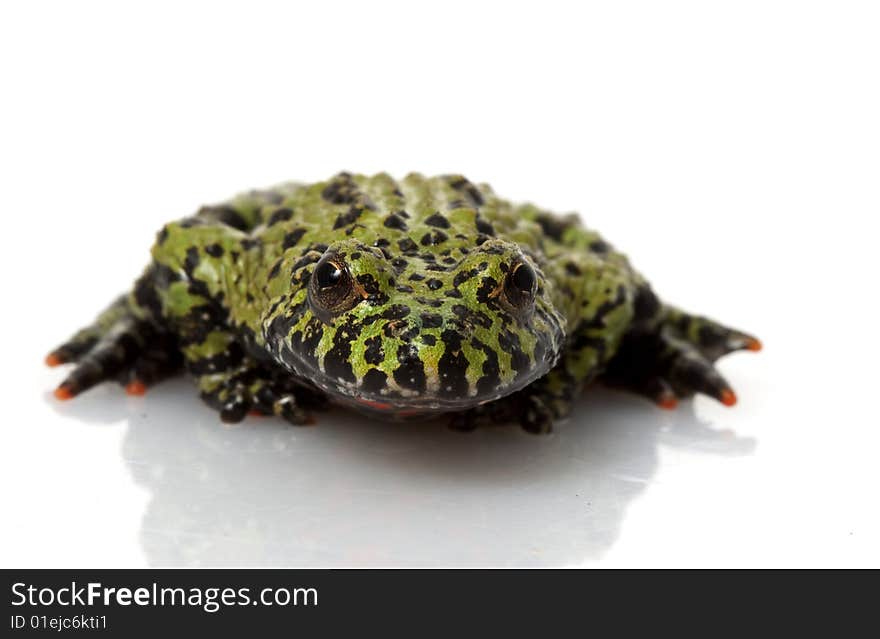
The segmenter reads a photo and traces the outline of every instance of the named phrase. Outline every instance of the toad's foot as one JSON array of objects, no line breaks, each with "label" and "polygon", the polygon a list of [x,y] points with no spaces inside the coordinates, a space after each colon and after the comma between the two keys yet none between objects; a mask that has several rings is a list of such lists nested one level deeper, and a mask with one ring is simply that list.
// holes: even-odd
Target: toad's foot
[{"label": "toad's foot", "polygon": [[202,399],[210,406],[219,411],[221,419],[229,424],[241,421],[246,414],[267,415],[276,415],[295,425],[313,424],[315,420],[311,414],[310,409],[322,408],[326,403],[325,397],[320,392],[305,387],[295,382],[289,374],[260,365],[246,356],[240,363],[221,371],[199,370],[197,366],[189,366],[195,375]]},{"label": "toad's foot", "polygon": [[116,380],[124,386],[129,394],[142,395],[147,387],[179,371],[183,360],[172,335],[161,331],[148,322],[138,319],[131,313],[127,298],[123,296],[118,299],[97,318],[95,322],[81,330],[66,342],[55,349],[46,357],[46,363],[51,366],[72,363],[76,366],[53,393],[57,398],[63,400],[69,399],[102,382]]},{"label": "toad's foot", "polygon": [[740,350],[759,351],[762,344],[755,338],[745,333],[728,328],[707,319],[672,311],[668,320],[663,323],[657,332],[632,334],[626,337],[601,378],[609,385],[627,389],[647,397],[663,408],[675,408],[678,399],[690,397],[697,393],[709,396],[730,407],[737,403],[737,397],[730,385],[714,367],[714,362],[725,354]]},{"label": "toad's foot", "polygon": [[553,422],[566,416],[571,413],[573,402],[582,384],[559,366],[545,376],[525,388],[506,397],[453,415],[449,425],[453,430],[467,431],[476,429],[483,422],[507,423],[517,423],[526,431],[533,434],[546,434],[552,432]]}]

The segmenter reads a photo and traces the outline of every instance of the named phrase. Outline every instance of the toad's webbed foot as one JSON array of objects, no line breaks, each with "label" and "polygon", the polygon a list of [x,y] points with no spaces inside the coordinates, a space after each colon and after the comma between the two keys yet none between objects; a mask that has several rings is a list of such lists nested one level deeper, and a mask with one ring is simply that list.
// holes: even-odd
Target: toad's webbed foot
[{"label": "toad's webbed foot", "polygon": [[663,408],[675,408],[678,398],[687,398],[699,393],[712,397],[727,406],[735,405],[737,397],[730,385],[715,368],[714,362],[724,355],[739,350],[757,351],[761,349],[760,341],[745,333],[725,327],[709,319],[690,315],[671,309],[656,331],[635,333],[625,337],[618,351],[609,363],[601,378],[607,384],[633,391],[649,398]]},{"label": "toad's webbed foot", "polygon": [[216,364],[218,360],[188,362],[188,368],[195,375],[202,399],[210,406],[219,411],[221,419],[229,424],[241,421],[246,414],[276,415],[295,425],[303,425],[315,423],[309,410],[323,407],[326,403],[326,397],[318,391],[307,388],[296,382],[290,374],[280,369],[260,364],[247,356],[227,358],[224,367],[218,371]]},{"label": "toad's webbed foot", "polygon": [[102,382],[116,380],[124,386],[129,394],[142,395],[147,387],[179,371],[183,360],[174,338],[171,334],[158,329],[148,321],[138,319],[132,312],[127,297],[123,295],[113,303],[91,324],[78,332],[67,341],[52,351],[46,358],[46,363],[51,366],[72,363],[75,367],[55,390],[55,396],[60,399],[69,399]]},{"label": "toad's webbed foot", "polygon": [[535,434],[546,434],[552,431],[553,422],[570,414],[576,391],[582,386],[561,368],[557,368],[550,371],[547,375],[521,390],[501,399],[453,415],[449,426],[456,430],[467,431],[476,429],[482,422],[509,423],[517,423],[527,432]]}]

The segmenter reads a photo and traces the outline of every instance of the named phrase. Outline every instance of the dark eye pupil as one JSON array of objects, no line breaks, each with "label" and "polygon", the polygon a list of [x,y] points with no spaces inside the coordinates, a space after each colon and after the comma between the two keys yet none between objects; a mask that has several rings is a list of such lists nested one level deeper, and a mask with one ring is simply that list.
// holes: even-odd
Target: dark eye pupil
[{"label": "dark eye pupil", "polygon": [[519,264],[514,270],[512,274],[512,282],[515,287],[521,291],[530,294],[535,283],[535,275],[531,267],[525,264]]},{"label": "dark eye pupil", "polygon": [[328,261],[318,265],[315,275],[319,288],[325,288],[334,286],[339,282],[342,276],[342,271],[335,263]]}]

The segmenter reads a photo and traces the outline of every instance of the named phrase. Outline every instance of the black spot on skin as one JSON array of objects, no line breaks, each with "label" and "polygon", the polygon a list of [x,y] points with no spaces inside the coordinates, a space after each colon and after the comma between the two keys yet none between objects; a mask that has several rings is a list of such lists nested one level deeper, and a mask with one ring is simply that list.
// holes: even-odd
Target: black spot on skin
[{"label": "black spot on skin", "polygon": [[436,212],[425,219],[425,224],[436,227],[445,229],[451,227],[448,219],[438,212]]},{"label": "black spot on skin", "polygon": [[573,276],[577,276],[581,275],[581,270],[575,263],[571,262],[567,262],[565,265],[565,270],[567,274]]},{"label": "black spot on skin", "polygon": [[375,209],[375,207],[369,199],[359,188],[353,179],[352,175],[346,172],[342,172],[333,178],[325,187],[322,192],[322,198],[334,204],[358,204],[365,208]]},{"label": "black spot on skin", "polygon": [[[323,335],[323,323],[318,317],[313,317],[307,322],[304,332],[296,331],[291,337],[291,347],[298,352],[299,357],[309,362],[312,367],[317,367],[317,359],[315,353],[317,346]],[[291,314],[290,318],[282,315],[276,317],[270,326],[272,334],[282,337],[286,336],[291,327],[299,321],[300,317],[296,314]],[[278,324],[277,328],[273,325]]]},{"label": "black spot on skin", "polygon": [[302,238],[302,236],[306,234],[306,230],[302,228],[294,229],[289,233],[284,236],[284,240],[281,244],[281,246],[285,251],[290,248],[296,246]]},{"label": "black spot on skin", "polygon": [[463,296],[461,292],[457,289],[450,289],[445,292],[445,296],[451,298],[462,298]]},{"label": "black spot on skin", "polygon": [[158,232],[156,241],[158,245],[162,245],[166,241],[168,237],[168,231],[167,227],[164,227]]},{"label": "black spot on skin", "polygon": [[382,371],[372,367],[364,376],[362,382],[362,386],[363,390],[372,395],[380,395],[382,391],[386,388],[387,375]]},{"label": "black spot on skin", "polygon": [[481,193],[479,191],[471,182],[462,176],[452,176],[449,180],[449,184],[452,188],[465,194],[471,201],[477,207],[484,205],[484,200]]},{"label": "black spot on skin", "polygon": [[543,213],[536,216],[535,220],[541,227],[544,234],[559,242],[564,232],[569,228],[575,225],[575,221],[571,218],[563,218],[551,214]]},{"label": "black spot on skin", "polygon": [[337,330],[333,339],[333,345],[324,357],[324,371],[327,376],[333,379],[349,382],[355,382],[355,377],[350,363],[351,349],[351,340],[356,339],[358,330],[346,325],[342,325]]},{"label": "black spot on skin", "polygon": [[437,264],[428,264],[425,268],[425,270],[439,272],[444,272],[448,270],[448,268],[444,266]]},{"label": "black spot on skin", "polygon": [[390,241],[386,238],[379,238],[374,242],[374,246],[377,247],[381,248],[386,247],[390,245]]},{"label": "black spot on skin", "polygon": [[480,326],[484,328],[490,328],[492,325],[492,321],[486,314],[481,311],[474,311],[460,304],[457,304],[452,307],[452,312],[460,319],[467,323]]},{"label": "black spot on skin", "polygon": [[404,270],[408,265],[408,261],[403,258],[396,258],[391,261],[392,267],[399,271]]},{"label": "black spot on skin", "polygon": [[448,235],[442,231],[432,231],[434,232],[427,233],[421,238],[420,243],[424,246],[438,245],[444,242],[448,239]]},{"label": "black spot on skin", "polygon": [[530,365],[530,358],[522,349],[518,335],[512,332],[507,329],[503,329],[498,336],[498,344],[501,349],[510,354],[511,358],[511,365],[516,372],[516,379],[528,372]]},{"label": "black spot on skin", "polygon": [[199,263],[200,260],[197,248],[195,247],[189,247],[186,252],[186,256],[183,264],[184,270],[188,277],[193,278],[193,274],[195,269]]},{"label": "black spot on skin", "polygon": [[437,279],[431,279],[427,280],[426,284],[430,290],[438,290],[443,286],[443,282]]},{"label": "black spot on skin", "polygon": [[362,255],[360,252],[356,251],[351,253],[350,259],[353,260],[358,260],[360,259]]},{"label": "black spot on skin", "polygon": [[429,313],[422,313],[420,316],[421,321],[424,328],[439,328],[443,322],[443,318],[439,314]]},{"label": "black spot on skin", "polygon": [[293,215],[293,211],[288,208],[282,208],[274,211],[269,218],[267,224],[271,226],[281,222],[287,221],[291,219]]},{"label": "black spot on skin", "polygon": [[476,349],[482,350],[485,353],[486,357],[482,367],[482,377],[477,381],[476,388],[479,396],[485,396],[494,393],[501,383],[500,376],[500,369],[497,354],[493,349],[476,338],[472,338],[471,345]]},{"label": "black spot on skin", "polygon": [[396,229],[404,231],[408,228],[403,218],[396,214],[392,213],[385,218],[383,225],[388,228]]},{"label": "black spot on skin", "polygon": [[222,223],[241,231],[248,231],[248,226],[245,220],[236,210],[229,206],[222,205],[220,206],[211,206],[203,207],[198,211],[197,215],[204,218]]},{"label": "black spot on skin", "polygon": [[318,261],[322,255],[315,253],[310,252],[305,255],[295,262],[292,268],[292,272],[295,272],[308,265]]},{"label": "black spot on skin", "polygon": [[497,287],[497,281],[491,277],[484,277],[482,283],[476,292],[477,300],[483,303],[488,303],[490,300],[490,294],[494,292]]},{"label": "black spot on skin", "polygon": [[413,287],[406,285],[399,285],[401,286],[397,286],[395,290],[398,292],[406,294],[413,293],[414,291]]},{"label": "black spot on skin", "polygon": [[418,247],[416,243],[410,238],[404,238],[399,241],[398,244],[399,249],[405,254],[412,254],[418,252]]},{"label": "black spot on skin", "polygon": [[458,263],[458,261],[454,258],[450,257],[446,257],[441,261],[446,264],[452,266]]},{"label": "black spot on skin", "polygon": [[382,319],[397,320],[403,319],[410,314],[410,309],[407,305],[395,304],[385,309],[381,314]]},{"label": "black spot on skin", "polygon": [[481,217],[478,216],[475,221],[475,225],[478,232],[490,236],[494,236],[495,232],[494,228],[491,223],[490,223]]},{"label": "black spot on skin", "polygon": [[267,278],[271,280],[271,279],[275,278],[279,274],[281,265],[283,260],[279,259],[275,263],[268,274]]},{"label": "black spot on skin", "polygon": [[611,248],[609,244],[601,240],[598,240],[591,243],[588,248],[593,252],[599,254],[605,254],[609,252]]},{"label": "black spot on skin", "polygon": [[397,357],[399,365],[393,374],[394,379],[400,387],[421,393],[424,392],[426,385],[426,379],[424,371],[424,366],[418,355],[418,351],[414,345],[404,343],[399,346],[397,353]]},{"label": "black spot on skin", "polygon": [[338,215],[334,223],[333,229],[335,230],[354,223],[361,215],[363,210],[353,205],[346,213]]},{"label": "black spot on skin", "polygon": [[381,291],[379,284],[375,278],[370,274],[359,274],[356,279],[370,296],[378,295]]},{"label": "black spot on skin", "polygon": [[223,256],[225,250],[218,243],[214,243],[205,247],[205,252],[209,255],[215,258],[219,258]]},{"label": "black spot on skin", "polygon": [[400,210],[396,212],[396,213],[406,219],[408,219],[411,217],[409,213],[404,210]]},{"label": "black spot on skin", "polygon": [[431,299],[423,297],[415,297],[416,301],[421,304],[427,306],[434,308],[438,308],[443,305],[442,301],[435,299]]},{"label": "black spot on skin", "polygon": [[365,348],[364,353],[364,359],[366,363],[373,365],[378,365],[383,361],[385,356],[381,337],[377,336],[373,336],[364,341]]},{"label": "black spot on skin", "polygon": [[486,242],[490,239],[490,237],[484,234],[478,234],[476,239],[475,240],[475,244],[476,246],[480,246]]},{"label": "black spot on skin", "polygon": [[441,339],[445,345],[445,350],[438,363],[439,385],[439,396],[459,399],[467,396],[469,386],[466,376],[468,362],[461,349],[462,345],[462,336],[456,331],[448,329],[442,332]]},{"label": "black spot on skin", "polygon": [[476,271],[472,269],[465,269],[467,270],[460,271],[456,274],[453,280],[453,284],[456,288],[460,286],[473,277],[477,275]]},{"label": "black spot on skin", "polygon": [[434,346],[436,343],[436,336],[429,334],[424,334],[420,336],[423,344],[430,346]]},{"label": "black spot on skin", "polygon": [[421,281],[425,279],[425,276],[419,273],[414,273],[410,275],[409,275],[408,279],[411,281]]},{"label": "black spot on skin", "polygon": [[245,238],[240,241],[241,249],[248,250],[257,247],[261,245],[261,240],[254,238]]}]

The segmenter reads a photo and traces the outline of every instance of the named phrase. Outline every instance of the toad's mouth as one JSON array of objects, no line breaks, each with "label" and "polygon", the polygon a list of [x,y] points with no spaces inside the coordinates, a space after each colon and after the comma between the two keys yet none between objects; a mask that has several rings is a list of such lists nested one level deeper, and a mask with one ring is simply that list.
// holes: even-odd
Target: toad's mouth
[{"label": "toad's mouth", "polygon": [[555,365],[558,355],[543,357],[531,367],[522,369],[508,382],[504,383],[497,379],[491,384],[470,384],[456,392],[450,385],[444,389],[436,371],[426,371],[424,387],[417,390],[409,389],[396,384],[392,377],[385,376],[387,383],[369,388],[365,378],[358,381],[349,381],[331,376],[291,349],[287,348],[283,351],[283,365],[298,377],[306,379],[314,386],[327,394],[330,400],[366,414],[386,419],[405,419],[465,410],[500,399],[520,390],[542,377]]}]

